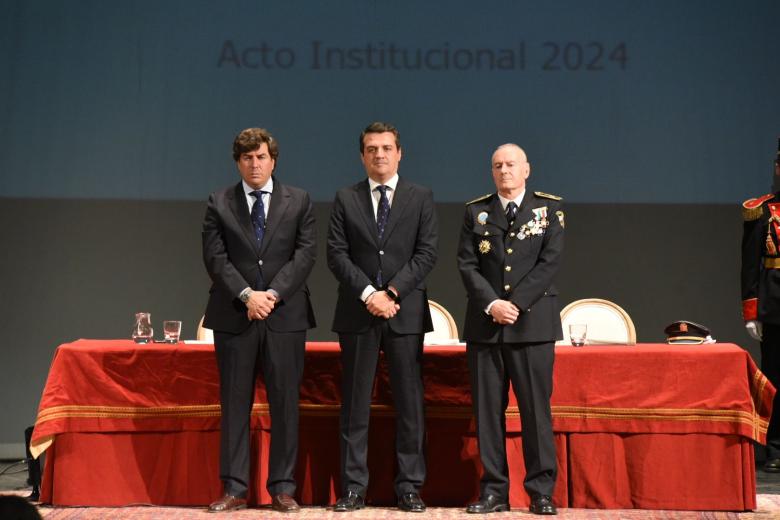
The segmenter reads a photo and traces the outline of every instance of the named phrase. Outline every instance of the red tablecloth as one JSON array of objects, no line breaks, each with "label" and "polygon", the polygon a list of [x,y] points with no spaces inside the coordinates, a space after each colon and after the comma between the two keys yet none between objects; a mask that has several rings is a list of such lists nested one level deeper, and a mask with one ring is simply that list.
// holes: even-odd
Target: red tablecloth
[{"label": "red tablecloth", "polygon": [[[774,390],[745,351],[734,345],[679,346],[651,345],[624,346],[556,347],[553,413],[560,470],[555,499],[560,506],[744,510],[756,507],[752,441],[764,442]],[[41,401],[33,439],[33,452],[49,448],[43,486],[43,500],[61,505],[172,504],[206,504],[220,493],[218,474],[219,405],[217,376],[213,345],[136,345],[126,340],[80,340],[57,348]],[[429,476],[422,493],[430,505],[460,505],[478,496],[479,462],[471,412],[464,347],[427,347],[424,358]],[[305,503],[328,503],[338,496],[338,415],[341,373],[337,343],[309,343],[301,394],[301,442],[298,472],[300,500]],[[371,470],[369,496],[376,503],[392,503],[393,449],[394,428],[387,372],[380,368],[374,395],[369,461]],[[269,420],[263,387],[259,383],[253,411],[253,502],[270,502],[264,489]],[[528,503],[522,485],[521,424],[512,398],[508,412],[507,446],[513,478],[510,500],[515,505]]]}]

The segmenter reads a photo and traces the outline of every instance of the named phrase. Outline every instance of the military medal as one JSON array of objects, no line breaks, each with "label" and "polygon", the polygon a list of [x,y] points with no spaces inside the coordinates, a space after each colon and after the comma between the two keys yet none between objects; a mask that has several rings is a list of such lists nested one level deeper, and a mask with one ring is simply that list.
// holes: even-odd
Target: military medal
[{"label": "military medal", "polygon": [[489,241],[487,240],[483,240],[479,242],[478,246],[479,252],[483,254],[487,254],[491,249],[491,246]]},{"label": "military medal", "polygon": [[488,212],[483,211],[478,214],[476,218],[478,223],[481,225],[485,225],[487,221],[488,216]]},{"label": "military medal", "polygon": [[562,211],[556,211],[556,214],[558,218],[560,224],[562,228],[565,228],[564,219],[564,212]]}]

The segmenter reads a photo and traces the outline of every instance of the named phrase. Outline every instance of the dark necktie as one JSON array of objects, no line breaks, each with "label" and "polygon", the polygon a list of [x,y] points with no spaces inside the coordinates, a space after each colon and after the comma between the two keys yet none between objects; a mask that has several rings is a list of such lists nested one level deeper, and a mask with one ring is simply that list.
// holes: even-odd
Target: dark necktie
[{"label": "dark necktie", "polygon": [[[377,227],[379,240],[381,241],[389,218],[390,206],[389,200],[387,196],[387,192],[390,188],[384,185],[381,185],[374,188],[380,192],[380,197],[377,208]],[[376,276],[376,282],[379,288],[383,286],[383,281],[381,269],[381,264]]]},{"label": "dark necktie", "polygon": [[512,225],[516,214],[517,206],[514,201],[510,201],[507,205],[506,210],[506,215],[507,221],[511,227]]},{"label": "dark necktie", "polygon": [[377,221],[378,236],[381,241],[389,217],[390,207],[389,200],[387,196],[387,191],[391,188],[381,185],[374,188],[380,192],[380,198],[378,204],[376,217]]},{"label": "dark necktie", "polygon": [[[267,192],[260,190],[250,192],[250,195],[256,198],[256,200],[252,207],[251,214],[250,214],[254,229],[257,241],[258,249],[261,248],[265,231],[266,224],[264,204],[263,202],[262,195]],[[259,290],[263,289],[263,283],[262,272],[260,269],[255,285],[255,289]]]}]

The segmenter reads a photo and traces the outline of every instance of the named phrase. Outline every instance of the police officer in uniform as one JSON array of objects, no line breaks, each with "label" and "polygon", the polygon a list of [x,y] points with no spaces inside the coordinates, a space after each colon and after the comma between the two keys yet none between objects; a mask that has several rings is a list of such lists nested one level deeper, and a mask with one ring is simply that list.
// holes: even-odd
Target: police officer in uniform
[{"label": "police officer in uniform", "polygon": [[[742,261],[741,278],[743,314],[747,330],[751,337],[761,342],[761,369],[775,387],[780,389],[780,256],[778,239],[780,235],[780,191],[745,201],[743,207],[744,229],[742,243]],[[773,406],[773,411],[767,433],[767,456],[764,466],[765,472],[780,473],[780,406],[780,400],[776,397]],[[775,178],[780,180],[780,141],[779,137],[775,168]]]},{"label": "police officer in uniform", "polygon": [[483,471],[480,500],[468,506],[468,513],[489,513],[509,510],[509,479],[505,445],[506,426],[504,413],[508,403],[508,383],[512,383],[520,410],[522,425],[523,453],[526,471],[524,486],[531,499],[530,512],[537,514],[557,514],[552,499],[557,470],[550,404],[553,380],[554,342],[562,338],[557,291],[552,281],[558,270],[563,247],[564,216],[559,196],[525,190],[530,168],[524,151],[516,144],[506,144],[497,148],[492,157],[492,175],[498,192],[468,202],[459,242],[458,265],[468,296],[464,335],[466,342],[473,404]]}]

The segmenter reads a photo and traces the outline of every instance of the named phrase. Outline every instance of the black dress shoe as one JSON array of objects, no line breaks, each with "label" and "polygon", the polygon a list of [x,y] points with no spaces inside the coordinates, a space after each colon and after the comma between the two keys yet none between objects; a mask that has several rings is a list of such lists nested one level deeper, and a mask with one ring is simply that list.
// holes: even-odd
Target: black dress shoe
[{"label": "black dress shoe", "polygon": [[349,490],[347,494],[339,499],[335,505],[333,510],[336,512],[350,512],[361,509],[365,506],[364,498],[356,492]]},{"label": "black dress shoe", "polygon": [[218,500],[210,504],[207,512],[212,513],[229,512],[241,509],[245,509],[247,506],[247,500],[244,498],[226,494]]},{"label": "black dress shoe", "polygon": [[481,514],[509,511],[510,507],[509,506],[508,501],[496,495],[488,495],[483,497],[477,502],[468,505],[466,511],[468,513]]},{"label": "black dress shoe", "polygon": [[403,511],[408,512],[423,512],[426,510],[426,506],[417,492],[408,492],[402,494],[398,499],[398,508]]},{"label": "black dress shoe", "polygon": [[765,461],[763,468],[764,472],[775,473],[780,473],[780,458],[770,458]]},{"label": "black dress shoe", "polygon": [[532,499],[529,509],[531,513],[539,515],[556,515],[557,511],[555,506],[552,501],[551,497],[547,495],[535,495]]},{"label": "black dress shoe", "polygon": [[285,513],[289,513],[298,512],[300,509],[300,507],[293,497],[289,495],[285,494],[278,494],[273,497],[272,502],[272,509],[279,512]]}]

